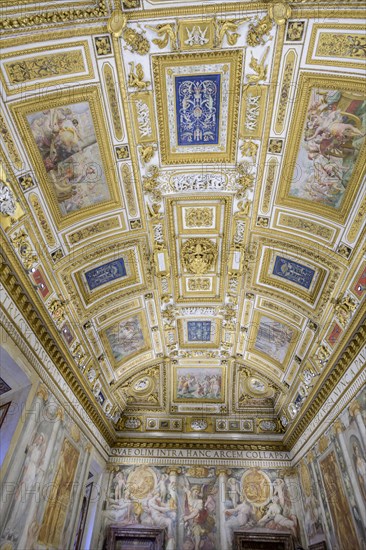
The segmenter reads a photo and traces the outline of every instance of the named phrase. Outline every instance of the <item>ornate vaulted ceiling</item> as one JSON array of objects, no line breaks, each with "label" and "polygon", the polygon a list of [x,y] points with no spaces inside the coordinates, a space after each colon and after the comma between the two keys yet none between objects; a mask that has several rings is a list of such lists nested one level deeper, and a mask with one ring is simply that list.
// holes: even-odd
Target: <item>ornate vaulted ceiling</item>
[{"label": "ornate vaulted ceiling", "polygon": [[365,84],[365,32],[360,2],[349,3],[342,13],[323,3],[205,3],[143,0],[52,2],[34,3],[1,2],[4,34],[1,69],[2,101],[1,219],[5,256],[4,285],[13,288],[40,337],[52,350],[58,367],[110,442],[133,438],[237,440],[291,445],[315,405],[319,387],[333,389],[340,356],[362,319],[365,288],[364,217],[366,206],[364,179],[366,111]]}]

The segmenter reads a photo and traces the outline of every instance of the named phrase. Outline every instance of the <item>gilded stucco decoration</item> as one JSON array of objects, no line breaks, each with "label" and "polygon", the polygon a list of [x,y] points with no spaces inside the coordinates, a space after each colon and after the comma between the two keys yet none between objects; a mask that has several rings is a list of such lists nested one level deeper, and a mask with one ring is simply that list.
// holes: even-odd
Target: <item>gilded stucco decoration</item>
[{"label": "gilded stucco decoration", "polygon": [[192,238],[185,242],[182,247],[182,261],[185,268],[188,272],[199,275],[207,273],[214,265],[217,255],[217,249],[214,243],[208,239],[200,238],[202,239],[196,239]]}]

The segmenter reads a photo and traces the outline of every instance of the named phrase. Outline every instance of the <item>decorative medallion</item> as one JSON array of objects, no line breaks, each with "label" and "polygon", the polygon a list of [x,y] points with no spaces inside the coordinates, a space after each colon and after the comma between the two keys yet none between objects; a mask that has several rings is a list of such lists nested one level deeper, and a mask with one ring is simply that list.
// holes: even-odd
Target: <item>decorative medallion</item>
[{"label": "decorative medallion", "polygon": [[154,472],[151,467],[145,466],[141,466],[133,470],[129,475],[127,479],[127,487],[128,493],[133,500],[140,500],[146,497],[153,492],[156,486],[157,482],[156,476]]},{"label": "decorative medallion", "polygon": [[184,268],[190,273],[199,275],[204,274],[211,270],[213,267],[218,254],[217,245],[210,240],[205,238],[191,238],[184,242],[181,251],[181,257]]},{"label": "decorative medallion", "polygon": [[255,469],[251,469],[243,474],[241,482],[243,497],[255,506],[263,506],[268,503],[272,495],[272,485],[269,477],[262,471]]},{"label": "decorative medallion", "polygon": [[203,431],[207,429],[208,425],[207,421],[203,419],[196,419],[192,420],[190,425],[192,430],[197,431]]}]

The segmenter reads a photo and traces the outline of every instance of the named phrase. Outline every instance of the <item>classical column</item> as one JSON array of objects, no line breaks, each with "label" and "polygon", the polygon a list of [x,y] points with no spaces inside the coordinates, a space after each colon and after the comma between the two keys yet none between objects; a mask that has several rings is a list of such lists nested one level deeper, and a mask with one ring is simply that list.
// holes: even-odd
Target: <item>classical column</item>
[{"label": "classical column", "polygon": [[[69,540],[69,548],[73,548],[74,539],[76,535],[76,530],[78,525],[80,512],[85,490],[88,470],[89,468],[92,447],[89,442],[85,445],[84,450],[85,450],[84,459],[79,477],[82,481],[77,488],[76,493],[72,498],[74,498],[74,504],[73,508],[71,512],[71,519],[69,527],[73,527],[66,530],[69,531],[69,535],[65,537],[65,541]],[[69,539],[70,535],[72,537]]]},{"label": "classical column", "polygon": [[227,477],[228,473],[226,469],[216,469],[216,474],[218,475],[219,483],[219,506],[220,530],[219,528],[220,536],[220,546],[221,550],[228,550],[227,545],[225,527],[225,511],[226,491],[226,487]]},{"label": "classical column", "polygon": [[339,419],[334,422],[333,427],[334,432],[339,442],[343,455],[347,468],[349,475],[352,481],[352,483],[354,494],[363,523],[366,525],[366,511],[361,493],[360,492],[358,484],[354,474],[354,467],[351,461],[344,436],[345,427]]},{"label": "classical column", "polygon": [[[178,499],[177,488],[178,476],[181,472],[180,468],[176,466],[168,467],[167,466],[166,470],[169,476],[169,484],[168,488],[170,497],[169,504],[170,508],[175,512],[177,521],[177,532],[175,533],[177,542],[181,540],[180,535],[184,536],[183,533],[179,533],[180,529],[181,519],[184,513],[183,509],[179,514],[178,511]],[[172,549],[173,550],[174,546],[173,547],[174,541],[168,541]]]},{"label": "classical column", "polygon": [[361,437],[361,441],[363,441],[365,445],[366,439],[366,429],[362,416],[360,403],[356,400],[354,400],[350,405],[349,410],[349,414],[351,418],[354,418],[357,424]]},{"label": "classical column", "polygon": [[327,547],[332,548],[330,533],[332,529],[332,522],[329,511],[326,510],[322,496],[324,492],[321,487],[319,482],[317,469],[314,463],[315,459],[315,456],[312,450],[310,450],[307,455],[307,460],[313,474],[313,479],[315,484],[316,494],[322,514],[322,521],[324,530],[324,534],[327,542]]}]

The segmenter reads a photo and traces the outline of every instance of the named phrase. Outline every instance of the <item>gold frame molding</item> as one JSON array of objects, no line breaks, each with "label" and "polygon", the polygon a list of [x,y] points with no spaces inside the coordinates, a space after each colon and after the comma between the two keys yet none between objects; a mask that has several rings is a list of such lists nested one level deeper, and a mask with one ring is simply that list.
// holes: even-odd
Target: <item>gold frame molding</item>
[{"label": "gold frame molding", "polygon": [[336,55],[322,56],[316,57],[317,53],[315,45],[322,31],[325,31],[324,34],[331,34],[330,32],[326,33],[327,30],[342,31],[347,31],[343,34],[350,33],[355,33],[358,31],[365,31],[365,25],[338,23],[318,23],[320,24],[315,23],[312,27],[311,35],[307,52],[306,63],[310,65],[324,65],[332,67],[336,66],[350,68],[366,70],[366,58],[363,63],[357,63],[358,58],[347,58],[337,57]]},{"label": "gold frame molding", "polygon": [[[308,303],[314,305],[317,300],[320,291],[327,277],[326,270],[319,268],[319,266],[313,263],[303,256],[297,258],[292,256],[290,251],[288,254],[280,249],[277,250],[272,247],[270,249],[263,246],[263,258],[261,271],[258,278],[258,283],[261,284],[269,285],[283,291],[287,291]],[[305,267],[309,267],[315,271],[314,275],[316,280],[312,285],[313,288],[307,290],[299,285],[284,278],[277,278],[270,270],[271,264],[276,256],[288,257],[288,259],[297,263],[303,263]]]},{"label": "gold frame molding", "polygon": [[[161,158],[163,164],[177,164],[207,162],[224,162],[233,163],[235,159],[237,137],[238,115],[243,55],[243,50],[226,50],[222,51],[183,53],[154,56],[152,60],[156,97],[158,123],[159,129]],[[166,71],[173,70],[178,66],[212,65],[212,63],[230,64],[230,87],[231,93],[228,108],[229,118],[227,122],[226,141],[226,149],[221,152],[186,152],[177,153],[172,151],[169,136],[169,123],[167,115],[167,108]]]},{"label": "gold frame molding", "polygon": [[[13,51],[2,53],[3,65],[3,70],[0,71],[0,79],[8,96],[13,95],[26,90],[32,90],[36,89],[41,90],[50,86],[55,86],[68,83],[77,82],[94,78],[94,71],[89,46],[88,40],[82,40],[74,42],[59,42],[55,45],[51,44],[29,49],[24,49],[15,52]],[[44,57],[49,58],[56,54],[57,50],[61,50],[60,54],[67,55],[68,51],[64,51],[69,48],[73,51],[79,51],[84,65],[85,74],[76,73],[65,73],[58,75],[54,75],[54,79],[51,75],[42,76],[16,83],[11,83],[11,87],[7,86],[10,80],[6,80],[5,75],[9,78],[7,67],[11,61],[4,61],[10,57],[16,64],[28,60],[35,60],[34,56],[37,54],[44,54]],[[32,57],[24,57],[30,55],[32,53]],[[85,59],[82,54],[84,51]],[[38,55],[36,59],[42,56]]]}]

